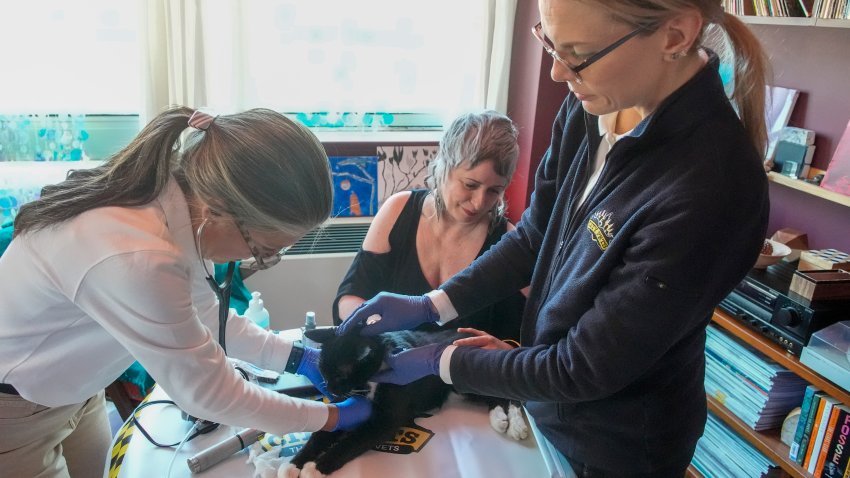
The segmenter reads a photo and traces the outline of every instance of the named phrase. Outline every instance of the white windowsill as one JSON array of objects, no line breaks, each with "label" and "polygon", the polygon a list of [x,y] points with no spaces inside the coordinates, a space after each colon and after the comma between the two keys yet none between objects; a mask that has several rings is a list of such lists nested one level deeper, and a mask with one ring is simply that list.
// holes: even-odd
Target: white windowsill
[{"label": "white windowsill", "polygon": [[328,130],[312,129],[311,131],[324,143],[392,143],[423,142],[438,143],[442,135],[442,131],[360,131],[332,131]]}]

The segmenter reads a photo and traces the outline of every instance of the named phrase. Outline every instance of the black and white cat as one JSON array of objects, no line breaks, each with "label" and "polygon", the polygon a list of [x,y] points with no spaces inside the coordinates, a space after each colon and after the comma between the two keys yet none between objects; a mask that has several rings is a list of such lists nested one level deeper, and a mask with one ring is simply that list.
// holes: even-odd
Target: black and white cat
[{"label": "black and white cat", "polygon": [[[323,344],[318,367],[327,382],[328,391],[337,396],[344,396],[372,391],[373,416],[354,431],[315,432],[290,463],[295,466],[287,470],[287,477],[313,478],[332,473],[353,459],[385,441],[393,439],[399,428],[408,424],[415,418],[443,405],[452,389],[437,376],[429,376],[403,386],[388,384],[374,384],[371,390],[368,379],[380,369],[387,351],[411,348],[432,343],[451,342],[459,338],[471,336],[451,330],[437,331],[408,331],[392,332],[373,337],[363,337],[356,333],[336,336],[332,327],[310,331],[307,338]],[[504,399],[466,395],[467,397],[486,402],[490,410],[490,423],[495,430],[517,440],[525,439],[528,434],[528,427],[517,403]]]}]

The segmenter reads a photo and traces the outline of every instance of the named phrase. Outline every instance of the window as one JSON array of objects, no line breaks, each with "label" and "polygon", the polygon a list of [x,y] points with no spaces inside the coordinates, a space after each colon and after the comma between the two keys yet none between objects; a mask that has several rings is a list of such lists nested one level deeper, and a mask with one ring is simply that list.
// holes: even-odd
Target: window
[{"label": "window", "polygon": [[234,110],[263,106],[298,115],[299,119],[312,126],[438,126],[461,110],[483,107],[486,88],[487,28],[486,1],[433,0],[428,2],[400,2],[393,0],[371,0],[366,3],[343,0],[308,2],[297,0],[253,0],[228,4],[207,2],[204,6],[205,37],[209,103]]},{"label": "window", "polygon": [[[4,74],[0,76],[0,161],[104,159],[127,143],[139,130],[139,115],[144,122],[169,105],[210,106],[224,113],[255,107],[273,108],[312,127],[372,131],[387,129],[438,129],[461,111],[486,107],[492,58],[508,59],[514,4],[506,0],[435,0],[424,2],[326,0],[318,3],[299,0],[207,0],[158,2],[99,0],[26,0],[0,5],[0,41],[4,46]],[[500,34],[508,47],[495,52]]]},{"label": "window", "polygon": [[0,7],[0,42],[3,46],[3,73],[0,77],[0,114],[69,113],[138,113],[141,104],[140,69],[138,37],[140,4],[136,1],[88,0],[84,2],[71,2],[64,0],[29,0],[3,3]]}]

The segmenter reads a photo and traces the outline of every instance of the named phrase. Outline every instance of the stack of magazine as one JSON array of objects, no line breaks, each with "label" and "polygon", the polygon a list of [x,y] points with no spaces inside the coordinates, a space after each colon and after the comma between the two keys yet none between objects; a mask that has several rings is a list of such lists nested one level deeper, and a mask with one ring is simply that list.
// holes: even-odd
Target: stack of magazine
[{"label": "stack of magazine", "polygon": [[801,403],[807,382],[792,372],[713,327],[709,326],[707,330],[705,388],[708,395],[713,397],[754,430],[765,430],[780,427],[787,414]]},{"label": "stack of magazine", "polygon": [[776,466],[756,449],[737,435],[717,418],[709,414],[704,433],[697,445],[696,451],[691,463],[704,477],[721,478],[760,477]]}]

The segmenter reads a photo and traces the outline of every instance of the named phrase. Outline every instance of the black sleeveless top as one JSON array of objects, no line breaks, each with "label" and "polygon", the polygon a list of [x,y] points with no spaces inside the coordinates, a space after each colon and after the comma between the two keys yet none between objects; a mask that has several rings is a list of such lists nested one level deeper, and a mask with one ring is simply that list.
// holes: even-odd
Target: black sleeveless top
[{"label": "black sleeveless top", "polygon": [[[368,300],[382,291],[408,295],[421,295],[432,290],[419,264],[416,242],[416,236],[424,201],[429,194],[429,190],[413,190],[408,200],[396,221],[389,235],[390,252],[378,254],[360,249],[338,289],[333,306],[334,323],[338,325],[341,321],[338,310],[339,299],[345,295],[354,295]],[[525,297],[518,291],[510,296],[475,313],[453,320],[444,327],[453,329],[466,326],[484,330],[501,339],[519,340],[519,332]],[[497,242],[507,230],[507,220],[502,218],[488,234],[477,256],[481,255]],[[429,324],[424,328],[440,328]]]}]

